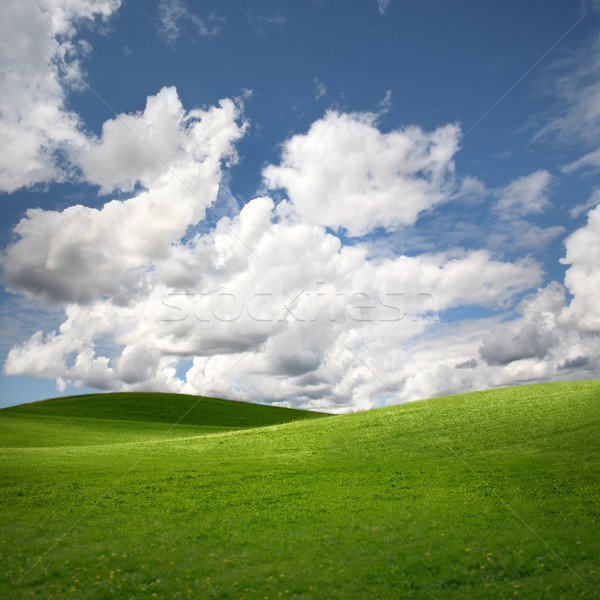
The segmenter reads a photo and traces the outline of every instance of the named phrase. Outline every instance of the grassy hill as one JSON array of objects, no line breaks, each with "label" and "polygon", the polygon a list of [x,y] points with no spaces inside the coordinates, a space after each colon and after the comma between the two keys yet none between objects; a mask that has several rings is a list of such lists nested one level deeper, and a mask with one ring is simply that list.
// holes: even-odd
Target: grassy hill
[{"label": "grassy hill", "polygon": [[0,411],[0,447],[14,447],[82,445],[154,440],[162,436],[168,439],[254,427],[258,427],[326,416],[322,413],[179,394],[155,393],[111,393],[63,397],[7,408]]},{"label": "grassy hill", "polygon": [[[0,562],[0,598],[386,598],[596,598],[600,584],[598,519],[600,511],[600,381],[525,386],[435,399],[350,415],[296,420],[266,412],[238,418],[234,412],[255,410],[252,405],[220,404],[222,416],[197,416],[182,434],[168,428],[182,413],[160,416],[165,404],[144,396],[112,402],[108,396],[79,405],[77,399],[59,400],[0,410],[0,438],[13,439],[0,450]],[[63,445],[53,429],[58,422],[77,444]],[[96,435],[90,445],[83,445],[82,418]],[[232,428],[212,434],[207,427]],[[102,423],[109,433],[102,442]],[[22,443],[14,442],[20,428]]]}]

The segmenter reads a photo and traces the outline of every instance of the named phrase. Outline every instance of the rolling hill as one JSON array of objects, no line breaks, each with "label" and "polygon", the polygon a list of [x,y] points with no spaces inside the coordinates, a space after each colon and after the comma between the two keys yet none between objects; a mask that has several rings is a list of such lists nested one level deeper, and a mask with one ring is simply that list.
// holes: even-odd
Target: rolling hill
[{"label": "rolling hill", "polygon": [[2,410],[2,429],[0,439],[0,447],[15,446],[48,446],[82,445],[151,440],[156,440],[160,435],[168,439],[285,423],[301,419],[311,419],[327,416],[322,413],[180,394],[127,392],[122,393],[98,394],[64,397],[11,407]]},{"label": "rolling hill", "polygon": [[0,597],[13,598],[509,598],[595,598],[600,585],[598,518],[600,514],[600,382],[591,381],[515,387],[434,399],[349,415],[327,416],[217,400],[201,400],[177,426],[172,426],[198,399],[149,395],[107,395],[59,399],[0,410],[1,463]]}]

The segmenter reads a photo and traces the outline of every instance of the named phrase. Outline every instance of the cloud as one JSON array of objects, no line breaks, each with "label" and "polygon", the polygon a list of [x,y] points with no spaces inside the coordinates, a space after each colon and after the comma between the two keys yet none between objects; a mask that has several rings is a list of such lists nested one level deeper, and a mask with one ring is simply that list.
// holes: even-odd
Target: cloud
[{"label": "cloud", "polygon": [[224,20],[213,10],[206,19],[202,19],[196,14],[190,11],[184,0],[160,0],[158,7],[159,19],[157,30],[159,34],[169,46],[174,47],[182,33],[182,29],[186,23],[191,23],[196,30],[198,35],[202,37],[211,37],[217,35],[220,31]]},{"label": "cloud", "polygon": [[61,211],[30,209],[13,230],[20,238],[5,250],[2,260],[6,279],[13,290],[27,293],[52,302],[90,303],[99,295],[110,295],[118,302],[127,302],[130,297],[142,292],[148,284],[143,272],[151,263],[167,255],[171,246],[186,233],[187,229],[204,218],[206,209],[217,199],[223,161],[235,162],[236,156],[233,143],[244,134],[245,124],[239,124],[239,110],[231,100],[223,100],[218,107],[184,112],[174,88],[164,88],[155,96],[149,97],[144,114],[123,115],[104,124],[102,137],[81,153],[82,170],[90,180],[105,189],[131,190],[137,182],[148,188],[125,201],[112,200],[99,209],[76,205]]},{"label": "cloud", "polygon": [[537,139],[553,135],[562,144],[571,146],[575,144],[588,150],[583,156],[563,166],[564,172],[571,173],[583,168],[599,169],[600,165],[600,150],[598,143],[600,132],[600,69],[600,38],[594,36],[578,50],[555,64],[556,75],[554,85],[554,93],[559,101],[557,107],[550,115],[548,121],[536,134]]},{"label": "cloud", "polygon": [[588,357],[581,356],[576,357],[571,359],[564,360],[566,361],[557,368],[561,369],[574,369],[585,366],[587,365],[589,361]]},{"label": "cloud", "polygon": [[503,187],[488,191],[480,181],[467,179],[462,183],[458,198],[466,197],[473,204],[491,197],[493,201],[492,210],[487,217],[479,217],[479,222],[473,227],[466,229],[471,243],[485,231],[481,243],[485,244],[490,250],[509,255],[519,252],[527,251],[536,252],[544,248],[559,236],[565,234],[566,230],[562,225],[543,227],[533,224],[530,219],[546,211],[550,205],[548,194],[554,180],[553,176],[546,170],[538,170],[528,175],[520,177]]},{"label": "cloud", "polygon": [[352,237],[362,236],[378,226],[391,231],[401,226],[414,224],[421,213],[447,200],[454,186],[452,157],[457,150],[461,130],[455,125],[445,125],[428,134],[415,125],[383,134],[376,126],[376,116],[372,113],[346,114],[329,110],[323,118],[313,123],[306,134],[298,134],[285,142],[280,165],[268,165],[262,172],[268,189],[285,188],[292,204],[300,217],[337,231],[344,230]]},{"label": "cloud", "polygon": [[321,82],[315,77],[313,81],[314,87],[313,92],[314,90],[314,95],[316,101],[327,94],[327,90],[326,85],[322,82]]},{"label": "cloud", "polygon": [[[522,215],[522,209],[498,210],[498,202],[506,197],[511,198],[519,205],[523,196],[514,197],[515,181],[520,183],[519,179],[497,189],[488,189],[483,182],[470,176],[458,176],[451,196],[445,205],[422,214],[415,227],[405,227],[391,235],[369,237],[368,242],[372,253],[379,255],[392,255],[400,252],[410,254],[460,247],[486,248],[492,255],[510,257],[527,254],[544,258],[548,244],[566,233],[567,229],[562,225],[541,226],[530,222],[536,213]],[[443,209],[443,218],[439,217]],[[509,197],[508,191],[513,192]]]},{"label": "cloud", "polygon": [[[388,403],[454,392],[561,376],[585,376],[598,367],[596,358],[585,363],[578,357],[598,356],[598,338],[590,335],[585,321],[577,321],[581,290],[576,285],[568,290],[575,295],[569,306],[562,285],[553,282],[525,299],[518,307],[519,317],[503,323],[500,316],[449,323],[442,317],[449,308],[470,306],[493,306],[498,299],[510,300],[542,280],[536,264],[499,262],[480,250],[370,260],[361,247],[343,259],[344,248],[338,238],[317,225],[300,221],[266,196],[249,202],[238,215],[222,219],[214,230],[170,245],[167,254],[142,270],[148,284],[127,304],[117,304],[114,298],[98,299],[88,305],[66,306],[64,323],[52,334],[39,333],[10,352],[4,372],[54,378],[77,385],[93,385],[101,389],[152,389],[219,394],[226,397],[336,411],[367,409],[385,397]],[[567,253],[574,269],[587,268],[577,250],[576,235],[567,239]],[[183,373],[177,366],[190,359],[192,363]],[[253,255],[241,244],[240,237],[254,248]]]},{"label": "cloud", "polygon": [[[401,373],[410,356],[403,348],[436,325],[439,312],[456,306],[473,305],[490,306],[528,288],[541,277],[538,265],[528,262],[502,263],[483,251],[471,251],[371,260],[360,247],[345,258],[340,240],[319,225],[298,220],[284,203],[276,206],[269,197],[252,199],[236,216],[223,218],[212,231],[183,240],[164,241],[163,254],[136,253],[140,264],[132,285],[121,270],[124,250],[93,260],[125,289],[126,302],[113,292],[94,298],[75,294],[103,279],[97,275],[93,280],[66,261],[56,265],[51,275],[60,282],[69,280],[71,299],[79,303],[65,306],[65,320],[57,330],[45,335],[39,332],[9,353],[5,366],[5,373],[55,378],[63,384],[92,385],[100,389],[165,389],[279,403],[338,411],[371,407],[383,389],[372,372]],[[67,237],[59,228],[46,232],[50,246]],[[188,360],[193,362],[184,374],[177,375],[179,363]],[[88,219],[76,216],[81,230],[90,230]],[[157,236],[147,227],[142,228],[150,239]],[[404,392],[410,394],[421,388],[413,385]],[[74,235],[78,224],[73,219],[70,234]],[[252,247],[252,254],[239,240]],[[392,384],[404,387],[396,378]],[[140,206],[151,211],[147,202]]]},{"label": "cloud", "polygon": [[455,367],[457,369],[471,369],[475,368],[478,364],[478,361],[475,359],[470,359],[456,364]]},{"label": "cloud", "polygon": [[0,341],[0,351],[5,357],[11,347],[19,345],[42,327],[49,330],[56,329],[64,321],[64,311],[59,307],[50,307],[34,299],[28,299],[17,296],[8,295],[0,305],[0,327],[2,334]]},{"label": "cloud", "polygon": [[[390,102],[388,93],[376,113],[327,112],[304,132],[284,141],[280,162],[264,168],[264,191],[240,209],[228,185],[230,167],[238,160],[235,147],[247,129],[239,102],[226,99],[208,109],[184,108],[175,88],[164,88],[141,104],[138,112],[119,115],[105,123],[99,136],[81,134],[77,117],[65,109],[65,95],[72,82],[28,41],[23,47],[35,58],[20,57],[40,89],[23,120],[19,103],[33,84],[24,74],[12,73],[15,95],[4,102],[12,110],[2,132],[16,127],[24,145],[15,149],[21,163],[11,172],[10,156],[3,156],[5,189],[68,177],[79,178],[116,197],[97,209],[81,204],[62,210],[30,209],[14,229],[16,240],[3,252],[2,265],[10,290],[54,308],[45,327],[13,335],[4,373],[55,379],[60,390],[69,384],[100,389],[159,390],[203,394],[340,412],[442,394],[545,379],[595,376],[600,365],[600,313],[597,306],[600,256],[600,209],[589,210],[587,223],[565,240],[566,279],[545,285],[541,264],[530,258],[503,259],[512,236],[512,252],[539,247],[565,230],[534,227],[526,219],[546,209],[552,175],[538,170],[494,191],[470,176],[455,178],[454,159],[460,138],[459,125],[447,124],[428,132],[415,125],[384,132],[377,121]],[[118,3],[71,1],[44,13],[27,4],[49,44],[63,53],[77,70],[85,49],[76,36],[77,19],[110,15]],[[432,223],[430,234],[444,240],[416,253],[380,252],[370,239],[354,240],[351,253],[341,233],[358,239],[379,226],[399,238],[410,237],[419,218]],[[445,203],[462,203],[465,214],[484,200],[493,200],[485,218],[497,221],[496,233],[476,246],[469,237],[478,223],[447,222],[435,210]],[[191,15],[182,2],[162,3],[166,39],[175,43]],[[213,223],[205,213],[219,202],[228,214]]]},{"label": "cloud", "polygon": [[510,184],[497,192],[498,198],[496,209],[506,218],[510,218],[535,213],[541,213],[548,205],[547,191],[552,181],[552,175],[547,171],[543,170],[539,170],[529,175],[522,177],[514,181]]},{"label": "cloud", "polygon": [[387,90],[384,97],[378,104],[378,115],[382,115],[390,111],[392,107],[393,103],[392,98],[392,94],[391,90]]},{"label": "cloud", "polygon": [[[600,367],[600,310],[595,300],[600,292],[598,287],[600,256],[600,208],[589,211],[587,224],[577,230],[565,240],[566,256],[560,262],[570,266],[565,275],[564,286],[554,281],[524,299],[518,308],[519,317],[493,326],[483,338],[478,352],[486,365],[476,368],[482,375],[481,386],[495,382],[497,386],[529,381],[551,380],[558,375],[567,378],[593,378]],[[566,296],[567,290],[571,297],[569,302]]]},{"label": "cloud", "polygon": [[592,333],[600,333],[600,308],[597,300],[600,293],[600,206],[589,211],[587,224],[570,235],[565,242],[566,256],[559,261],[565,265],[570,265],[565,274],[565,284],[573,296],[571,303],[565,310],[563,316],[575,323],[578,329]]},{"label": "cloud", "polygon": [[[99,137],[90,137],[72,156],[85,178],[105,192],[131,193],[129,199],[108,201],[100,210],[78,205],[59,211],[31,209],[14,229],[19,239],[7,248],[2,259],[5,277],[13,291],[65,307],[63,324],[46,334],[40,330],[8,353],[4,373],[56,379],[59,389],[69,384],[106,389],[151,389],[218,394],[226,397],[338,411],[368,408],[391,394],[402,401],[455,389],[469,389],[490,380],[486,369],[512,366],[496,320],[472,326],[461,322],[460,342],[443,336],[450,330],[439,317],[455,307],[502,307],[543,280],[540,266],[532,260],[500,261],[490,251],[455,248],[443,252],[385,256],[369,255],[368,245],[357,244],[350,255],[333,230],[343,228],[358,236],[381,220],[390,229],[414,223],[421,212],[447,200],[454,185],[452,158],[460,130],[451,124],[428,134],[415,126],[382,134],[376,126],[376,115],[328,113],[306,133],[286,141],[281,164],[264,169],[267,186],[287,188],[289,199],[276,203],[268,196],[257,197],[207,231],[190,229],[206,217],[206,208],[220,198],[231,205],[227,168],[236,161],[235,145],[246,129],[238,105],[229,99],[204,110],[184,110],[175,88],[164,88],[148,98],[144,110],[107,120]],[[520,358],[545,359],[548,345],[543,322],[529,317],[526,324],[512,324]],[[526,184],[506,187],[533,203],[544,184],[525,177]],[[484,362],[474,359],[481,345]],[[571,350],[587,356],[589,348]],[[562,356],[562,364],[576,356]]]},{"label": "cloud", "polygon": [[517,330],[498,329],[484,339],[478,352],[488,365],[506,365],[514,361],[526,358],[544,358],[552,342],[551,332],[545,328],[530,323]]},{"label": "cloud", "polygon": [[384,15],[388,8],[391,2],[391,0],[377,0],[378,8],[380,15]]},{"label": "cloud", "polygon": [[576,218],[590,209],[600,204],[600,189],[595,189],[588,201],[585,203],[574,206],[569,213],[572,218]]},{"label": "cloud", "polygon": [[32,0],[6,0],[0,6],[0,126],[0,191],[10,193],[22,187],[28,187],[37,183],[63,180],[69,173],[71,166],[63,161],[65,157],[85,143],[78,116],[66,108],[68,90],[80,86],[79,78],[82,72],[79,60],[90,52],[90,45],[78,38],[75,26],[84,21],[90,22],[97,18],[106,20],[119,8],[120,0],[60,0],[39,3]]},{"label": "cloud", "polygon": [[479,350],[479,355],[489,365],[493,366],[497,365],[504,366],[525,359],[544,359],[553,347],[559,343],[558,324],[559,315],[566,305],[564,288],[556,281],[543,288],[538,290],[536,294],[529,296],[523,300],[518,309],[522,317],[499,325],[492,330],[483,340]]},{"label": "cloud", "polygon": [[[92,382],[97,389],[113,389],[116,384],[107,357],[94,357],[93,346],[94,335],[98,326],[99,310],[95,315],[82,313],[77,307],[73,306],[66,310],[67,318],[57,331],[44,335],[42,331],[38,331],[22,345],[11,350],[4,369],[5,374],[18,374],[33,377],[56,379],[59,386],[68,378],[80,385],[87,385]],[[31,359],[35,355],[39,356],[37,362]],[[77,330],[74,336],[73,329]]]},{"label": "cloud", "polygon": [[562,167],[563,172],[570,174],[580,169],[587,168],[596,169],[600,169],[600,148],[599,148],[584,155],[578,159],[567,164]]},{"label": "cloud", "polygon": [[102,134],[100,138],[90,140],[87,148],[80,152],[79,161],[84,175],[87,181],[99,185],[103,194],[115,190],[131,192],[139,181],[146,189],[167,173],[184,154],[184,148],[190,144],[191,133],[185,125],[192,120],[186,116],[175,88],[162,88],[158,95],[148,97],[145,109],[142,113],[123,114],[105,122],[102,127]]},{"label": "cloud", "polygon": [[564,226],[558,225],[543,228],[532,224],[527,219],[523,219],[518,218],[502,218],[495,225],[487,235],[487,244],[490,249],[510,253],[517,251],[529,250],[534,252],[546,248],[549,243],[560,236],[565,234],[566,230]]},{"label": "cloud", "polygon": [[255,10],[250,10],[245,14],[252,29],[256,34],[264,35],[266,31],[266,26],[282,26],[286,24],[287,20],[286,16],[280,13],[276,13],[271,15],[258,14]]},{"label": "cloud", "polygon": [[[526,297],[516,310],[520,315],[508,321],[502,316],[479,319],[465,319],[452,323],[441,322],[429,335],[417,337],[410,346],[410,353],[402,361],[396,349],[392,351],[395,357],[392,361],[398,365],[393,371],[381,366],[378,372],[395,394],[385,402],[391,404],[412,399],[512,385],[560,379],[576,379],[595,378],[600,364],[600,338],[578,327],[573,319],[564,319],[569,310],[564,287],[556,281]],[[484,359],[479,362],[474,355]]]},{"label": "cloud", "polygon": [[232,100],[222,100],[219,106],[205,110],[195,109],[185,112],[174,87],[164,87],[154,96],[149,96],[143,113],[122,114],[104,123],[101,137],[89,141],[86,148],[79,152],[78,161],[88,182],[99,185],[103,193],[114,191],[132,192],[137,183],[148,189],[167,179],[181,180],[182,185],[194,183],[194,179],[218,170],[222,158],[235,164],[237,157],[233,144],[243,132],[245,125],[240,128],[236,121],[239,109]]}]

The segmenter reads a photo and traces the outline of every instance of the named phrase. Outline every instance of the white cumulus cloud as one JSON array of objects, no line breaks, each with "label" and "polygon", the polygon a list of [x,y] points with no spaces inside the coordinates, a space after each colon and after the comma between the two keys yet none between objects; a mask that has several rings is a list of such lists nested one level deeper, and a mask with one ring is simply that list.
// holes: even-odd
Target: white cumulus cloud
[{"label": "white cumulus cloud", "polygon": [[565,243],[566,249],[566,255],[560,262],[566,265],[570,265],[565,275],[565,283],[573,297],[569,307],[565,312],[565,316],[574,320],[578,328],[588,332],[597,334],[600,330],[600,305],[598,301],[600,293],[600,207],[597,206],[588,213],[588,223],[568,237]]},{"label": "white cumulus cloud", "polygon": [[[508,300],[541,279],[540,267],[533,262],[501,263],[482,250],[371,260],[360,247],[345,258],[340,240],[319,225],[298,220],[296,215],[286,215],[286,204],[276,207],[271,199],[263,196],[248,203],[236,217],[222,219],[214,230],[183,241],[170,241],[163,255],[146,255],[147,262],[139,267],[135,281],[142,283],[125,304],[116,297],[77,300],[65,308],[66,319],[57,331],[36,335],[10,352],[4,368],[7,374],[25,374],[104,389],[163,389],[262,401],[338,411],[371,407],[378,399],[390,394],[373,373],[384,372],[401,400],[425,388],[405,383],[407,365],[415,360],[405,348],[439,325],[439,312],[456,306],[473,305],[493,306],[499,299]],[[83,272],[75,272],[67,262],[59,264],[53,275],[66,280],[66,272],[84,287],[93,285]],[[117,270],[122,258],[117,254],[103,257],[100,262]],[[447,368],[455,379],[454,362]],[[81,230],[90,228],[82,219]],[[58,229],[55,238],[65,237]],[[250,253],[241,239],[254,250]]]},{"label": "white cumulus cloud", "polygon": [[[506,247],[529,250],[565,232],[561,227],[535,228],[526,219],[546,210],[552,175],[539,169],[494,191],[469,176],[455,179],[454,161],[461,135],[460,126],[448,123],[428,132],[415,125],[383,132],[377,120],[390,104],[388,92],[378,114],[331,111],[283,143],[280,162],[263,168],[264,190],[240,209],[228,186],[230,168],[237,160],[236,145],[247,129],[239,102],[227,99],[205,109],[185,109],[174,87],[165,87],[141,103],[138,112],[117,115],[104,123],[100,136],[83,134],[77,115],[65,109],[67,93],[81,71],[79,61],[89,49],[76,35],[80,19],[107,18],[118,8],[118,0],[5,2],[1,31],[2,60],[0,141],[6,150],[0,156],[0,189],[5,191],[68,177],[79,178],[116,197],[97,209],[81,204],[61,210],[30,209],[14,228],[15,239],[2,253],[3,276],[10,290],[65,312],[59,325],[36,331],[28,324],[28,339],[12,345],[3,368],[6,374],[54,379],[61,390],[68,384],[102,389],[159,390],[211,395],[341,412],[442,394],[529,381],[597,374],[599,350],[600,208],[589,210],[587,223],[565,240],[566,279],[545,284],[541,265],[529,256],[509,261],[501,258]],[[460,202],[462,197],[492,197],[491,217],[500,223],[489,239],[473,248],[461,247],[459,235],[438,252],[424,250],[409,256],[390,248],[377,253],[375,243],[358,239],[349,253],[342,234],[359,239],[378,227],[410,236],[419,218],[448,202]],[[187,22],[210,36],[210,25],[194,16],[181,0],[163,0],[160,5],[164,39],[174,44]],[[581,99],[570,95],[572,109],[557,118],[552,130],[586,136],[575,108],[580,106],[594,119],[594,84]],[[228,203],[230,213],[210,229],[201,222],[217,201]],[[43,45],[13,16],[14,11],[43,39]],[[51,52],[66,58],[71,70],[60,69]],[[476,308],[485,309],[485,318],[470,315]],[[314,79],[316,96],[326,90]],[[596,136],[586,138],[593,153]],[[390,2],[378,2],[382,15]],[[459,317],[444,320],[454,310]]]},{"label": "white cumulus cloud", "polygon": [[75,25],[83,20],[108,19],[119,7],[121,0],[7,0],[0,4],[0,130],[0,191],[12,192],[21,187],[27,187],[37,183],[63,179],[70,168],[70,164],[63,165],[60,157],[80,147],[85,141],[78,116],[65,107],[67,92],[73,85],[78,86],[81,72],[79,59],[91,50],[89,45],[77,37]]},{"label": "white cumulus cloud", "polygon": [[148,282],[144,273],[153,262],[168,255],[171,245],[183,236],[189,227],[199,222],[217,197],[223,162],[236,160],[233,143],[243,135],[245,125],[239,123],[239,112],[232,100],[223,100],[217,108],[184,112],[174,88],[165,88],[150,99],[143,114],[123,115],[105,124],[102,137],[82,154],[82,164],[91,181],[107,189],[116,188],[129,190],[137,181],[149,188],[124,201],[112,200],[99,209],[76,205],[61,211],[30,209],[13,230],[20,238],[5,250],[2,259],[5,275],[12,288],[50,301],[88,303],[99,295],[110,295],[118,302],[127,302],[129,297],[142,293]]},{"label": "white cumulus cloud", "polygon": [[285,142],[280,165],[268,165],[263,172],[267,186],[272,189],[283,188],[288,192],[291,203],[299,216],[335,230],[345,229],[350,236],[362,236],[378,225],[390,231],[404,225],[414,225],[420,213],[438,205],[448,199],[454,184],[452,157],[458,149],[460,130],[457,125],[446,125],[429,133],[416,126],[384,133],[376,127],[377,114],[369,113],[348,114],[329,111],[323,118],[313,123],[307,134],[298,134]]}]

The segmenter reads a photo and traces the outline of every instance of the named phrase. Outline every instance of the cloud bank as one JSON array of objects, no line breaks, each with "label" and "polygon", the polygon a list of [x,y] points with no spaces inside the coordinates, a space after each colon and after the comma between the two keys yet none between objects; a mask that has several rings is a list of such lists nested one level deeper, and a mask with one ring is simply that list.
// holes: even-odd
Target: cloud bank
[{"label": "cloud bank", "polygon": [[[526,220],[546,210],[554,176],[546,170],[533,171],[490,193],[481,181],[456,174],[461,125],[446,122],[428,132],[415,125],[382,131],[377,113],[332,110],[283,142],[279,160],[263,167],[263,188],[238,213],[220,218],[212,228],[205,227],[207,214],[226,193],[228,177],[238,158],[236,146],[249,130],[241,101],[231,98],[201,109],[184,107],[175,87],[164,87],[140,103],[139,110],[106,120],[98,137],[83,131],[77,115],[64,108],[72,77],[30,35],[4,21],[2,45],[16,45],[15,64],[29,65],[27,73],[6,62],[1,65],[9,93],[3,96],[0,141],[15,145],[15,155],[2,154],[0,186],[5,192],[47,181],[86,181],[104,195],[115,195],[98,209],[80,204],[61,210],[29,209],[14,228],[15,238],[0,258],[7,289],[65,312],[57,329],[38,332],[9,351],[3,373],[53,379],[61,391],[68,384],[106,390],[158,390],[202,394],[338,412],[363,409],[436,395],[532,381],[594,376],[600,357],[600,208],[586,205],[587,222],[564,240],[565,280],[546,283],[541,265],[528,253],[509,261],[498,248],[508,245],[508,231],[517,231],[526,250],[565,231],[561,227],[544,230]],[[472,202],[492,197],[490,212],[501,222],[502,239],[471,248],[457,243],[441,251],[381,252],[370,237],[375,230],[408,237],[420,220],[450,202]],[[48,48],[66,58],[72,73],[80,72],[78,57],[90,49],[78,41],[75,25],[83,20],[106,19],[118,8],[118,2],[82,2],[15,3],[8,6],[39,31]],[[167,33],[176,40],[180,18],[178,14]],[[561,115],[566,128],[570,113]],[[378,2],[383,14],[388,2]]]},{"label": "cloud bank", "polygon": [[[145,110],[105,122],[100,138],[88,139],[78,156],[84,174],[102,189],[133,192],[124,200],[110,200],[100,210],[76,205],[61,211],[30,210],[13,230],[20,238],[6,249],[2,261],[10,289],[64,307],[65,319],[57,331],[39,332],[9,352],[4,373],[56,379],[59,389],[69,383],[102,389],[169,390],[336,411],[355,410],[442,393],[499,385],[595,369],[600,317],[595,298],[600,249],[600,208],[590,212],[588,223],[567,239],[564,263],[570,265],[563,285],[555,282],[535,292],[544,279],[541,266],[532,259],[500,260],[489,250],[461,249],[415,255],[377,256],[364,244],[345,246],[335,227],[365,234],[400,188],[406,204],[382,221],[389,227],[408,226],[446,197],[443,190],[456,187],[450,157],[460,130],[452,124],[428,134],[416,128],[381,134],[370,114],[328,113],[305,134],[293,137],[283,145],[281,163],[264,168],[266,188],[281,187],[290,195],[276,202],[269,194],[254,198],[235,216],[222,218],[208,233],[194,229],[216,198],[225,171],[236,159],[235,145],[247,128],[238,105],[230,99],[205,110],[184,110],[174,88],[165,88],[147,99]],[[542,171],[515,181],[498,193],[499,201],[520,214],[542,207],[549,174]],[[448,311],[472,307],[505,308],[531,289],[532,293],[516,307],[517,317],[507,322],[495,317],[445,322]],[[374,146],[385,159],[375,166],[369,152]],[[352,188],[361,200],[345,202],[345,193]],[[317,148],[332,154],[324,168]],[[311,175],[304,185],[298,172]],[[567,304],[565,286],[573,298]]]}]

